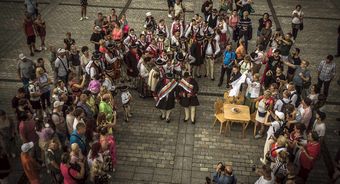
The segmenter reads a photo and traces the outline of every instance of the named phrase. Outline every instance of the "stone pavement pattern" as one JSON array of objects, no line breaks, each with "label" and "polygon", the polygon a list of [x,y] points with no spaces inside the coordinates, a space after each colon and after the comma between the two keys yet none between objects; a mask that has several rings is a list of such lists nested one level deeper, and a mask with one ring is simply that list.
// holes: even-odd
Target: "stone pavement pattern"
[{"label": "stone pavement pattern", "polygon": [[[225,89],[217,87],[217,81],[211,81],[205,78],[199,79],[200,89],[205,94],[198,97],[202,106],[198,108],[196,125],[182,122],[183,116],[183,111],[178,104],[172,115],[173,119],[170,124],[159,121],[158,112],[154,107],[154,103],[152,99],[142,100],[133,92],[134,99],[133,106],[134,117],[130,123],[122,123],[122,109],[118,111],[119,132],[115,135],[117,140],[118,161],[117,170],[113,177],[113,183],[172,183],[195,184],[204,183],[204,178],[214,172],[214,166],[217,162],[222,161],[232,165],[240,183],[252,183],[258,178],[251,170],[252,163],[259,164],[258,158],[262,155],[264,140],[253,140],[251,123],[246,133],[246,138],[241,138],[241,126],[235,124],[232,128],[232,134],[227,137],[220,135],[218,126],[212,128],[213,116],[213,103],[217,95],[221,95]],[[296,1],[292,0],[272,0],[275,9],[281,26],[284,32],[290,31],[290,14],[297,2],[303,5],[305,14],[305,30],[299,33],[296,46],[301,48],[301,55],[312,63],[313,74],[315,79],[317,63],[327,55],[335,53],[336,37],[336,32],[339,21],[340,13],[339,3],[328,0],[311,1],[307,0]],[[124,7],[129,0],[99,0],[89,1],[88,14],[91,20],[85,21],[79,21],[79,9],[77,0],[42,0],[39,6],[47,25],[47,44],[61,47],[65,32],[70,30],[79,47],[86,45],[93,49],[89,42],[93,21],[98,11],[108,14],[111,6],[116,7],[118,14]],[[0,0],[0,25],[2,25],[0,40],[1,44],[0,49],[0,108],[10,110],[10,101],[20,83],[16,82],[16,59],[19,53],[23,52],[28,54],[22,29],[23,7],[21,0],[14,1]],[[165,0],[132,0],[126,12],[130,25],[140,32],[145,13],[150,9],[157,19],[164,18],[169,25],[171,20],[166,17],[167,13]],[[327,137],[326,142],[333,158],[339,146],[339,138],[334,136],[332,131],[340,126],[335,120],[339,113],[339,106],[333,105],[327,105]],[[327,183],[327,171],[322,158],[320,158],[310,176],[308,183]],[[255,29],[258,20],[265,11],[271,13],[267,1],[263,0],[256,0],[254,6],[256,14],[251,16]],[[188,18],[199,12],[201,1],[191,0],[185,0],[188,11]],[[22,171],[19,161],[14,159],[14,170],[11,176],[11,183],[15,183]],[[339,102],[340,87],[333,82],[329,101]],[[215,64],[215,78],[219,77],[219,64]],[[36,55],[33,59],[41,56],[47,59],[48,53],[44,52]],[[255,43],[254,38],[250,43],[250,51],[254,48]],[[49,183],[48,178],[43,177],[44,183]],[[38,38],[36,43],[40,43]],[[337,64],[340,59],[336,59]]]}]

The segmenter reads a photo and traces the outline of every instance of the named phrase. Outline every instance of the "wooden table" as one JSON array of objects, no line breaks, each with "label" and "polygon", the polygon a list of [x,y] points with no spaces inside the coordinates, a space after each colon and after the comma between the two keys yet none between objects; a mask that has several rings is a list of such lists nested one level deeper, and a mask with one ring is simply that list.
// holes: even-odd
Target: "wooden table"
[{"label": "wooden table", "polygon": [[[224,104],[223,106],[224,118],[227,120],[226,125],[225,132],[226,134],[228,130],[228,128],[230,133],[230,129],[231,123],[235,122],[238,123],[242,123],[242,136],[245,137],[245,131],[250,121],[251,120],[249,107],[245,105],[228,104]],[[235,113],[230,110],[233,108],[238,108],[240,112],[239,113]]]}]

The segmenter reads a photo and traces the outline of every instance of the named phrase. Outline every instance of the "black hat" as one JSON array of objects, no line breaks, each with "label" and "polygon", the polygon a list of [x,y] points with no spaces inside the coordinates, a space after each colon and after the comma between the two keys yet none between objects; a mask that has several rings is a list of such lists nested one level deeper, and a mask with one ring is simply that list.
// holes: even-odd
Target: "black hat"
[{"label": "black hat", "polygon": [[157,36],[162,37],[166,36],[165,35],[163,31],[159,31],[157,35]]},{"label": "black hat", "polygon": [[167,79],[173,79],[174,75],[171,73],[166,73],[165,76]]},{"label": "black hat", "polygon": [[122,91],[125,91],[129,89],[130,88],[126,85],[122,86],[118,88]]},{"label": "black hat", "polygon": [[185,59],[183,53],[177,53],[176,56],[176,60],[181,62],[182,61]]},{"label": "black hat", "polygon": [[185,72],[183,75],[184,78],[186,78],[190,76],[189,72]]},{"label": "black hat", "polygon": [[210,39],[211,38],[213,37],[213,34],[209,33],[207,35],[206,33],[206,38]]},{"label": "black hat", "polygon": [[187,37],[183,36],[181,36],[180,39],[180,41],[187,41]]},{"label": "black hat", "polygon": [[112,43],[109,43],[107,47],[107,48],[111,49],[115,47],[116,46]]},{"label": "black hat", "polygon": [[101,56],[102,55],[98,52],[93,52],[92,56],[92,60],[99,60]]},{"label": "black hat", "polygon": [[204,39],[204,37],[199,34],[196,36],[196,40],[199,41],[203,41]]},{"label": "black hat", "polygon": [[159,58],[155,61],[155,64],[161,66],[165,64],[165,61],[163,59]]},{"label": "black hat", "polygon": [[131,49],[137,48],[138,47],[137,44],[133,43],[128,47]]},{"label": "black hat", "polygon": [[178,46],[174,43],[175,44],[171,44],[170,46],[170,49],[177,49]]}]

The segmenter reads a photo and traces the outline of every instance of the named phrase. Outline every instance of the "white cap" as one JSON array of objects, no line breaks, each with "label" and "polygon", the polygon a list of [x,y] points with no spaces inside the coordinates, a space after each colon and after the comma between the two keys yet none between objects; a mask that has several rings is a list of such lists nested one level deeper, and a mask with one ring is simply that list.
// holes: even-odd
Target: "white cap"
[{"label": "white cap", "polygon": [[65,53],[66,52],[65,49],[61,48],[60,48],[56,51],[59,53]]},{"label": "white cap", "polygon": [[152,16],[151,12],[147,12],[146,15],[147,16]]},{"label": "white cap", "polygon": [[64,104],[64,102],[60,101],[55,101],[53,105],[54,108],[61,106],[65,105]]},{"label": "white cap", "polygon": [[276,110],[275,113],[275,114],[280,120],[284,120],[285,118],[285,114],[282,112]]},{"label": "white cap", "polygon": [[28,152],[32,147],[33,149],[34,143],[32,142],[27,142],[29,143],[24,143],[21,147],[22,152],[26,152],[24,153]]},{"label": "white cap", "polygon": [[22,60],[26,58],[26,56],[22,53],[20,54],[19,55],[19,59]]},{"label": "white cap", "polygon": [[95,30],[97,31],[101,31],[101,28],[99,26],[95,26]]}]

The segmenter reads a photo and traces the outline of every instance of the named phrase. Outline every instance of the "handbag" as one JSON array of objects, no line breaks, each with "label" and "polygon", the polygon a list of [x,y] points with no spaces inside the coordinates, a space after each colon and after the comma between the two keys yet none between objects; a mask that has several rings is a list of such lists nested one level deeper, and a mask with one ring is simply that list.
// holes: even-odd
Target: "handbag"
[{"label": "handbag", "polygon": [[258,111],[259,118],[260,117],[265,117],[267,113],[268,112],[260,112]]}]

